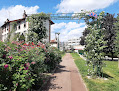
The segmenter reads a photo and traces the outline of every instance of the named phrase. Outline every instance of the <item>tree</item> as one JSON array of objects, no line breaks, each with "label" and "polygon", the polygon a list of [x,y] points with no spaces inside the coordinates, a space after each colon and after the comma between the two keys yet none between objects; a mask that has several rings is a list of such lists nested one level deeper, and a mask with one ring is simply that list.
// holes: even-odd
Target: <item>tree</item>
[{"label": "tree", "polygon": [[85,28],[84,33],[83,31],[83,36],[79,37],[81,38],[80,43],[81,45],[85,45],[85,38],[90,32],[90,28]]},{"label": "tree", "polygon": [[[29,33],[30,35],[29,36],[31,36],[32,35],[32,37],[34,37],[37,36],[37,38],[36,39],[37,41],[42,41],[42,39],[47,37],[47,34],[46,34],[47,30],[46,27],[44,26],[44,22],[45,20],[49,20],[49,16],[44,13],[34,14],[29,17],[28,17],[27,21],[28,20],[30,25],[29,25],[29,31],[31,32]],[[33,38],[32,38],[32,41],[33,41]],[[33,35],[34,35],[34,36]],[[31,41],[31,40],[30,40]]]},{"label": "tree", "polygon": [[89,23],[88,27],[91,29],[90,32],[86,37],[86,42],[85,51],[85,55],[87,59],[87,63],[89,68],[88,71],[89,75],[93,76],[97,76],[100,77],[102,72],[102,68],[104,65],[103,66],[103,61],[104,57],[103,50],[106,46],[105,47],[106,41],[104,41],[104,33],[100,26],[102,21],[102,19],[103,15],[102,17],[103,12],[102,12],[97,19],[97,20],[96,24],[90,25]]},{"label": "tree", "polygon": [[117,17],[117,22],[115,24],[114,22],[115,28],[114,27],[116,34],[116,38],[114,42],[115,42],[115,50],[119,55],[119,13]]},{"label": "tree", "polygon": [[[97,21],[97,19],[95,17],[92,17],[92,16],[87,16],[86,14],[84,21],[85,20],[85,22],[88,26],[94,26],[96,24],[98,25],[97,23],[100,21]],[[85,28],[85,30],[84,29],[83,36],[80,37],[81,38],[80,43],[81,45],[85,45],[85,40],[86,38],[85,37],[89,34],[91,29],[90,29],[90,27],[87,28]],[[96,15],[96,13],[94,13],[94,11],[90,12],[91,13],[93,12],[93,16],[95,14]],[[101,12],[103,16],[104,12]],[[93,19],[91,20],[91,19]],[[85,12],[86,13],[86,12]],[[89,13],[89,12],[88,12]]]},{"label": "tree", "polygon": [[[115,25],[116,38],[114,42],[115,42],[115,51],[118,55],[119,58],[119,13],[116,19],[117,19],[117,22],[113,24]],[[119,59],[118,61],[118,69],[119,67]]]},{"label": "tree", "polygon": [[114,19],[114,13],[113,15],[108,13],[107,12],[106,16],[103,17],[102,29],[103,27],[104,29],[104,33],[105,37],[104,35],[104,41],[108,41],[107,42],[106,46],[108,47],[104,48],[104,52],[107,54],[111,53],[112,61],[113,59],[113,58],[115,51],[115,42],[114,44],[115,37],[115,33],[114,24],[116,21],[115,17]]},{"label": "tree", "polygon": [[19,41],[25,41],[25,37],[23,33],[22,33],[19,38]]},{"label": "tree", "polygon": [[17,22],[13,22],[12,25],[12,29],[8,34],[8,38],[7,36],[6,42],[10,42],[16,39],[17,35],[15,35],[15,31],[17,26]]}]

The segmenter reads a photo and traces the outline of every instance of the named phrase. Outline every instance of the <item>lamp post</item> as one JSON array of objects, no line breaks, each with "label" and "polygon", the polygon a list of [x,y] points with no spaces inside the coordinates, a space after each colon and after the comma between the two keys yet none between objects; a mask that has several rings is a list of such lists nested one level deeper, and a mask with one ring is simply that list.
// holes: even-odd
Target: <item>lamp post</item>
[{"label": "lamp post", "polygon": [[59,34],[61,33],[56,33],[54,34],[58,34],[58,44],[57,42],[58,46],[58,50],[59,48]]}]

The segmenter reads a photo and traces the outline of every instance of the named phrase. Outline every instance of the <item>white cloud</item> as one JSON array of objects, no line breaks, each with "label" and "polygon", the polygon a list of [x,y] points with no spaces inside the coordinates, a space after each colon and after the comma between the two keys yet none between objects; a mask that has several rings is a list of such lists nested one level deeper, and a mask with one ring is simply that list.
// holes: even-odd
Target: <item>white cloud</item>
[{"label": "white cloud", "polygon": [[10,17],[10,20],[18,19],[23,17],[23,14],[24,10],[25,10],[27,14],[37,13],[37,11],[39,8],[39,6],[32,6],[34,7],[30,6],[32,7],[26,7],[21,5],[17,5],[15,6],[11,6],[7,8],[2,8],[0,11],[0,26],[5,22],[7,18],[9,19]]},{"label": "white cloud", "polygon": [[61,0],[61,3],[56,6],[57,10],[58,9],[57,13],[61,12],[65,13],[64,12],[66,13],[73,12],[80,12],[82,9],[87,10],[93,10],[102,9],[107,7],[117,1],[118,0]]},{"label": "white cloud", "polygon": [[79,23],[79,24],[75,22],[71,22],[67,23],[61,22],[63,23],[54,23],[56,24],[52,25],[51,30],[51,37],[52,35],[51,39],[54,39],[55,37],[55,32],[60,32],[60,41],[67,41],[69,39],[73,38],[77,38],[81,37],[82,33],[86,27],[85,23]]},{"label": "white cloud", "polygon": [[62,27],[66,25],[66,23],[62,22],[64,23],[56,23],[53,25],[52,26],[52,32],[56,30],[56,29],[60,29]]}]

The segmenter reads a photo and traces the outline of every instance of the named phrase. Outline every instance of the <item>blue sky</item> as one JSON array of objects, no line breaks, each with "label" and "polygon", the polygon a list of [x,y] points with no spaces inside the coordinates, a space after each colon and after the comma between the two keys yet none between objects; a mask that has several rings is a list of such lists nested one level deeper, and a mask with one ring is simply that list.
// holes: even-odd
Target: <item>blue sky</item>
[{"label": "blue sky", "polygon": [[7,8],[11,6],[20,5],[22,5],[26,7],[29,7],[38,5],[40,8],[39,7],[38,12],[42,12],[42,11],[46,13],[51,12],[51,13],[55,13],[56,12],[55,7],[59,2],[60,4],[60,0],[0,0],[0,8]]},{"label": "blue sky", "polygon": [[[48,13],[76,13],[81,11],[82,9],[87,10],[96,10],[98,12],[105,11],[107,14],[107,12],[113,14],[115,13],[115,18],[118,12],[119,14],[119,0],[0,0],[0,24],[1,26],[8,17],[10,20],[19,19],[17,18],[22,18],[23,10],[26,10],[26,13],[30,14],[35,13],[43,12]],[[52,21],[56,24],[52,25],[52,31],[51,33],[52,37],[50,38],[54,39],[54,36],[55,32],[60,32],[60,41],[66,41],[71,38],[75,37],[79,37],[81,36],[83,31],[86,27],[85,23],[82,20],[79,24],[78,21],[60,20],[54,20]]]}]

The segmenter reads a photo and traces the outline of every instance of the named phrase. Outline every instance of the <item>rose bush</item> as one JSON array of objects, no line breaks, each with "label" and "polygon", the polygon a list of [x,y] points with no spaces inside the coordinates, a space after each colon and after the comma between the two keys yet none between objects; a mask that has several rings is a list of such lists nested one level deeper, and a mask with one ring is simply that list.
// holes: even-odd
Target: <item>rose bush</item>
[{"label": "rose bush", "polygon": [[44,81],[43,77],[45,77],[43,73],[46,72],[51,72],[51,70],[53,70],[60,61],[61,63],[61,57],[60,53],[56,48],[50,47],[45,48],[47,47],[44,44],[40,43],[39,42],[36,46],[33,42],[28,44],[27,44],[22,41],[19,42],[15,41],[11,42],[13,43],[3,43],[1,40],[0,45],[0,81],[0,91],[30,91],[30,89],[38,89],[40,86]]},{"label": "rose bush", "polygon": [[50,72],[61,62],[61,54],[59,50],[57,48],[53,47],[49,47],[45,53],[46,55],[45,63],[47,66],[47,71]]}]

